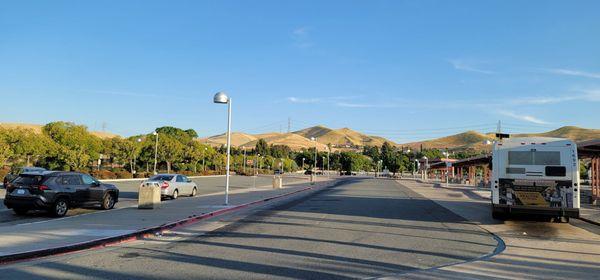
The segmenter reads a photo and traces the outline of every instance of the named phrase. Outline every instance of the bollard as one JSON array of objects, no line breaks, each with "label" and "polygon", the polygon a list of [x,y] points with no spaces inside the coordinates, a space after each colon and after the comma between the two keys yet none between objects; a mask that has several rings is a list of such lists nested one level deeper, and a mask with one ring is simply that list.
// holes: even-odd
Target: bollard
[{"label": "bollard", "polygon": [[156,209],[160,205],[161,201],[160,185],[156,182],[147,182],[142,184],[139,188],[138,203],[138,209]]},{"label": "bollard", "polygon": [[310,184],[313,185],[314,185],[316,180],[316,177],[313,172],[310,176]]},{"label": "bollard", "polygon": [[281,189],[282,187],[282,176],[274,176],[273,179],[273,184],[272,182],[273,188],[274,189]]}]

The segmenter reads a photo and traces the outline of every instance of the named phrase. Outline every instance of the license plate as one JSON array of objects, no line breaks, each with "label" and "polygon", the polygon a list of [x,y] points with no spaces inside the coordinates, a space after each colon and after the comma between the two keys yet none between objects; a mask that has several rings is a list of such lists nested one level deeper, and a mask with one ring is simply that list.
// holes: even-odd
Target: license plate
[{"label": "license plate", "polygon": [[18,189],[17,192],[17,194],[21,194],[19,195],[25,194],[25,190],[21,189]]}]

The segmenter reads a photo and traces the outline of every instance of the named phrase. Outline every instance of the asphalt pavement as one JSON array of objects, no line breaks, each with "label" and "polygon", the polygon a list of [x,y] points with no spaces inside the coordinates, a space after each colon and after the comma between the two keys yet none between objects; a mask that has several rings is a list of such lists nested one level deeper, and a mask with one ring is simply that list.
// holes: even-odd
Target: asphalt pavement
[{"label": "asphalt pavement", "polygon": [[202,223],[171,233],[178,238],[161,237],[114,247],[55,257],[7,266],[0,268],[0,275],[9,279],[238,279],[334,279],[375,277],[473,260],[494,252],[498,244],[492,235],[432,201],[391,180],[361,179],[346,179],[334,187],[323,189],[304,196],[300,195],[241,216],[226,217],[213,222]]}]

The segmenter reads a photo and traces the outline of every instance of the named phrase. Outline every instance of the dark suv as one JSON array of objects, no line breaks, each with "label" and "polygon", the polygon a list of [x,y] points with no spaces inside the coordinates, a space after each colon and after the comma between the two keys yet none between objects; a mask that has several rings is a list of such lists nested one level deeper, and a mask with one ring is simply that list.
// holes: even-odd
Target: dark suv
[{"label": "dark suv", "polygon": [[75,172],[45,171],[40,173],[22,173],[15,179],[6,186],[7,191],[4,201],[7,208],[12,208],[16,214],[21,215],[26,213],[30,210],[36,209],[41,210],[47,210],[55,216],[60,217],[66,215],[68,209],[77,206],[95,206],[99,205],[102,209],[107,210],[113,208],[118,201],[119,191],[116,186],[109,184],[103,184],[89,175],[81,173]]}]

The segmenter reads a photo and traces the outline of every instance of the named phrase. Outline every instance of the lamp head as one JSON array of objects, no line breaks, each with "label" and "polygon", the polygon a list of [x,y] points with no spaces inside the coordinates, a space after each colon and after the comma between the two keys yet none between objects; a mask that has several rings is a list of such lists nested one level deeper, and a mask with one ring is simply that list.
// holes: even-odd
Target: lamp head
[{"label": "lamp head", "polygon": [[226,93],[223,92],[219,92],[215,94],[214,99],[213,98],[214,103],[222,104],[226,104],[229,102],[229,98],[226,94]]}]

